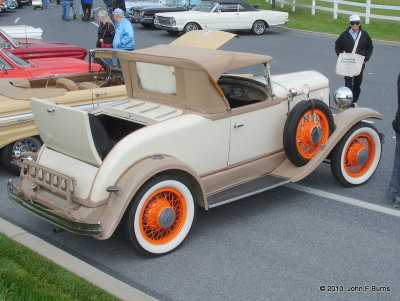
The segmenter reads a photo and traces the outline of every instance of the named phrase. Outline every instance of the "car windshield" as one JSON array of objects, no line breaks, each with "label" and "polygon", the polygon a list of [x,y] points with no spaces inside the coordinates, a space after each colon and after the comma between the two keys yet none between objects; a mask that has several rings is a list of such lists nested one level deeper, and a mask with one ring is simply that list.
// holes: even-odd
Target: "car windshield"
[{"label": "car windshield", "polygon": [[2,52],[6,57],[18,66],[21,67],[26,67],[30,65],[28,62],[11,53],[4,49],[3,48]]},{"label": "car windshield", "polygon": [[193,8],[193,10],[197,11],[206,12],[211,12],[215,4],[214,2],[210,1],[203,1],[198,4],[198,5]]},{"label": "car windshield", "polygon": [[184,0],[167,0],[166,3],[166,5],[171,6],[182,6],[186,5],[188,1]]},{"label": "car windshield", "polygon": [[[20,43],[18,42],[5,32],[4,31],[0,29],[0,31],[4,36],[7,40],[13,44],[14,44],[15,47],[19,47],[20,45]],[[0,35],[0,43],[8,42],[5,40],[4,40]]]}]

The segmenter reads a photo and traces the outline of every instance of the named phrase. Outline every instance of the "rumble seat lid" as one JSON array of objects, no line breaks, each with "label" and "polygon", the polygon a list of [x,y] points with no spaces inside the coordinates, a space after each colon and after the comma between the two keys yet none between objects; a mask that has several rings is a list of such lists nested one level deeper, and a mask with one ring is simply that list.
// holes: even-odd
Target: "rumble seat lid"
[{"label": "rumble seat lid", "polygon": [[35,122],[36,127],[43,141],[47,147],[53,150],[67,155],[95,166],[99,166],[102,161],[96,149],[91,132],[88,113],[85,111],[35,98],[31,98],[30,101]]},{"label": "rumble seat lid", "polygon": [[190,31],[171,42],[169,45],[178,46],[182,46],[202,48],[211,49],[217,49],[233,38],[239,36],[232,33],[222,31],[208,30],[197,30],[195,31]]}]

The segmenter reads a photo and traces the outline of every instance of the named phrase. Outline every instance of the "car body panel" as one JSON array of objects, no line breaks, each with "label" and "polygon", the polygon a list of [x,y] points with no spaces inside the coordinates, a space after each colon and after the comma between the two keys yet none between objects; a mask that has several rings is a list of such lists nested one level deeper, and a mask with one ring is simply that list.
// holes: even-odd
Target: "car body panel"
[{"label": "car body panel", "polygon": [[[0,63],[2,66],[0,69],[0,78],[31,78],[46,77],[67,74],[84,73],[89,70],[89,63],[83,60],[72,58],[62,58],[62,59],[54,57],[49,58],[35,59],[25,61],[17,57],[4,49],[0,50]],[[91,70],[94,71],[100,70],[101,66],[95,63],[90,65]]]},{"label": "car body panel", "polygon": [[86,57],[87,52],[84,48],[69,44],[65,43],[44,42],[36,40],[18,39],[14,39],[5,32],[0,29],[0,47],[6,49],[10,52],[24,59],[46,58],[51,57],[70,57],[84,60],[83,59]]}]

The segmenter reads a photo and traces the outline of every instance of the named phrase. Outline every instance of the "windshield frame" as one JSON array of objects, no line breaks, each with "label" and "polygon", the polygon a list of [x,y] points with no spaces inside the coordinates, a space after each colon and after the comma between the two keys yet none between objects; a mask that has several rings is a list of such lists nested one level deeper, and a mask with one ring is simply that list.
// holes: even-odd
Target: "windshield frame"
[{"label": "windshield frame", "polygon": [[[217,2],[209,1],[201,1],[199,4],[192,8],[193,11],[197,11],[201,12],[210,13],[214,11],[218,3]],[[209,6],[209,3],[211,3],[211,6]]]},{"label": "windshield frame", "polygon": [[7,41],[13,45],[11,46],[17,47],[15,48],[20,47],[21,47],[21,44],[17,41],[4,31],[1,28],[0,30],[1,34],[5,37],[5,40],[9,40]]},{"label": "windshield frame", "polygon": [[27,61],[26,61],[19,57],[15,55],[3,48],[3,49],[0,50],[2,53],[4,58],[8,59],[10,61],[15,65],[22,68],[29,67],[31,64]]}]

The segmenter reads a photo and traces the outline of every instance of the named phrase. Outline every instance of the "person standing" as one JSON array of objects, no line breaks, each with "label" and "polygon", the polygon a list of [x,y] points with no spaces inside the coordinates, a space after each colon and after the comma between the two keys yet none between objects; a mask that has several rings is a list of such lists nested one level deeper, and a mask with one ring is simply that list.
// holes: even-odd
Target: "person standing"
[{"label": "person standing", "polygon": [[71,0],[62,0],[62,19],[68,21],[69,21],[70,12]]},{"label": "person standing", "polygon": [[134,42],[134,31],[131,22],[124,17],[124,12],[121,8],[117,8],[113,11],[113,15],[115,22],[115,35],[113,41],[113,48],[117,49],[128,50],[134,50],[135,43]]},{"label": "person standing", "polygon": [[393,128],[396,134],[396,141],[393,170],[391,177],[388,188],[385,195],[387,199],[393,202],[393,208],[400,208],[400,73],[397,80],[397,95],[398,99],[397,100],[398,104],[396,113],[395,118],[392,122]]},{"label": "person standing", "polygon": [[119,8],[123,10],[125,14],[126,10],[125,0],[113,0],[112,2],[112,6],[113,10],[117,8]]},{"label": "person standing", "polygon": [[97,48],[112,48],[112,45],[115,34],[115,30],[114,25],[108,14],[105,10],[101,10],[98,14],[98,19],[100,23],[98,31],[98,37],[96,45]]},{"label": "person standing", "polygon": [[82,20],[85,21],[89,21],[91,16],[91,11],[93,3],[93,0],[83,0],[83,15]]},{"label": "person standing", "polygon": [[349,88],[353,93],[353,106],[357,106],[356,104],[359,98],[361,91],[361,86],[363,78],[363,72],[365,67],[365,63],[369,61],[373,51],[373,44],[371,39],[369,35],[366,31],[361,29],[361,21],[359,15],[352,14],[349,19],[350,26],[339,36],[335,43],[335,50],[338,57],[340,53],[346,52],[347,53],[351,53],[354,47],[357,37],[361,34],[359,41],[358,46],[355,53],[361,55],[365,57],[363,66],[359,75],[352,77],[345,76],[345,86]]}]

